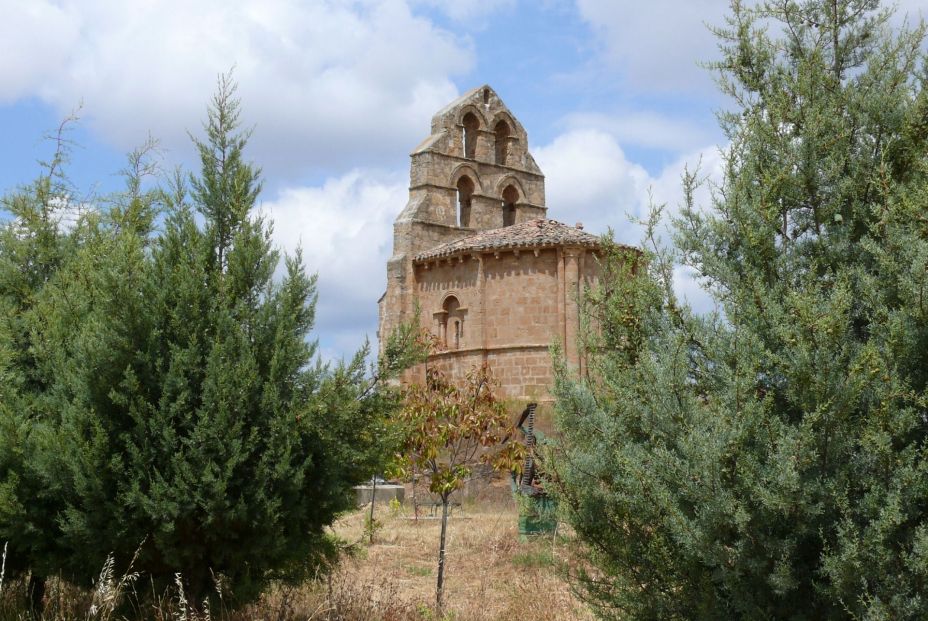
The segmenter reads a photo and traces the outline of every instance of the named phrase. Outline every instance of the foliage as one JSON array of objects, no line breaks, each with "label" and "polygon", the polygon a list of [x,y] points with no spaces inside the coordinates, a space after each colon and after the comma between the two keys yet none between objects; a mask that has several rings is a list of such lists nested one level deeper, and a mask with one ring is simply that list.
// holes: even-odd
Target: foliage
[{"label": "foliage", "polygon": [[442,601],[448,509],[451,495],[463,485],[478,464],[488,464],[497,469],[516,470],[524,452],[521,444],[506,441],[513,435],[512,423],[504,405],[493,393],[494,382],[489,366],[483,365],[469,371],[462,385],[457,385],[438,369],[431,367],[426,369],[425,384],[412,384],[406,390],[402,408],[398,415],[398,423],[404,431],[404,440],[398,460],[408,473],[420,473],[428,479],[430,492],[438,496],[442,505],[442,517],[436,591],[437,608],[441,609]]},{"label": "foliage", "polygon": [[[223,75],[209,110],[204,140],[195,140],[203,167],[188,180],[178,173],[169,189],[144,191],[138,177],[147,164],[136,157],[130,164],[128,191],[107,210],[97,209],[80,219],[70,235],[77,241],[35,293],[31,311],[14,310],[4,316],[28,321],[29,351],[42,384],[32,392],[22,460],[10,466],[0,454],[0,537],[9,536],[35,575],[59,574],[87,586],[111,553],[118,573],[139,550],[133,567],[162,588],[181,574],[185,595],[195,607],[222,580],[239,605],[253,598],[273,579],[297,580],[330,562],[336,543],[324,530],[339,513],[352,507],[351,486],[369,477],[395,448],[385,442],[388,415],[398,404],[398,396],[383,385],[399,367],[394,357],[385,356],[375,374],[368,371],[366,346],[351,359],[331,366],[319,363],[310,333],[315,319],[316,278],[305,274],[300,253],[281,258],[271,243],[271,224],[251,213],[260,190],[259,171],[243,158],[248,135],[238,131],[239,106],[232,81]],[[23,492],[36,493],[39,521],[20,519],[34,501]],[[33,489],[16,484],[25,474],[37,481]],[[29,264],[10,263],[10,273]],[[394,352],[404,356],[401,337]],[[14,362],[13,373],[28,367]]]},{"label": "foliage", "polygon": [[40,163],[41,172],[32,183],[8,193],[0,199],[0,212],[6,216],[0,223],[0,538],[8,548],[6,563],[7,579],[13,578],[30,567],[29,559],[47,556],[57,543],[53,537],[43,537],[42,533],[54,532],[56,515],[62,505],[39,472],[43,465],[37,457],[37,443],[46,430],[47,421],[42,417],[39,402],[52,383],[36,351],[37,332],[34,327],[44,321],[37,307],[43,290],[82,241],[77,229],[81,220],[72,198],[76,194],[65,173],[72,145],[68,137],[76,117],[72,115],[64,119],[51,139],[54,149],[50,160]]},{"label": "foliage", "polygon": [[467,374],[463,385],[457,385],[441,371],[433,367],[427,370],[425,384],[412,384],[406,390],[402,408],[397,418],[404,431],[404,442],[399,461],[405,465],[408,473],[414,470],[428,478],[430,491],[446,502],[453,492],[460,488],[471,474],[474,467],[480,464],[488,464],[498,470],[515,468],[519,462],[521,444],[505,442],[512,434],[512,423],[504,405],[493,393],[493,380],[490,368],[485,365],[473,369]]},{"label": "foliage", "polygon": [[364,538],[368,540],[368,542],[372,544],[377,533],[382,530],[384,525],[382,521],[367,515],[364,521],[364,526],[363,530],[364,534]]},{"label": "foliage", "polygon": [[[928,613],[928,461],[926,455],[928,408],[928,239],[925,132],[926,99],[920,67],[923,26],[893,34],[875,0],[781,1],[747,8],[734,1],[728,28],[718,30],[723,58],[713,65],[737,109],[719,116],[730,143],[724,150],[725,176],[709,207],[694,204],[695,173],[684,177],[686,201],[674,225],[676,254],[657,245],[656,216],[648,224],[652,247],[642,261],[607,243],[601,288],[588,299],[589,323],[600,329],[587,335],[590,379],[578,380],[561,364],[556,385],[562,450],[553,456],[560,504],[588,551],[589,568],[578,575],[579,585],[602,617],[629,619],[923,619]],[[695,270],[722,312],[696,316],[673,292],[675,260]]]},{"label": "foliage", "polygon": [[519,569],[553,568],[557,563],[550,546],[543,547],[527,547],[512,557],[512,564]]}]

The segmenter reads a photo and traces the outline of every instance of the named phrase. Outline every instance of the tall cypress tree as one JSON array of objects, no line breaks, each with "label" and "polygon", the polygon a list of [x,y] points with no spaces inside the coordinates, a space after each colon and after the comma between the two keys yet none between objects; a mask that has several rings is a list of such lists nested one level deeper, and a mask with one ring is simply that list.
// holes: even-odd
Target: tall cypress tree
[{"label": "tall cypress tree", "polygon": [[38,443],[53,421],[45,416],[42,404],[52,381],[36,349],[38,335],[34,327],[43,323],[38,307],[43,292],[56,278],[59,271],[81,244],[80,222],[71,199],[75,192],[65,173],[70,154],[69,130],[76,117],[70,116],[63,121],[53,137],[54,151],[50,159],[41,163],[41,172],[32,183],[9,192],[0,199],[0,207],[5,217],[0,224],[0,383],[4,384],[0,392],[0,540],[6,548],[6,574],[8,580],[26,572],[32,572],[31,589],[34,599],[41,599],[43,579],[47,572],[42,560],[48,558],[57,547],[56,518],[62,504],[42,472],[44,465],[38,451]]},{"label": "tall cypress tree", "polygon": [[[928,306],[928,224],[926,220],[926,97],[921,76],[923,27],[893,34],[876,0],[782,0],[748,8],[734,1],[728,27],[719,30],[723,58],[714,67],[737,108],[720,116],[727,137],[725,177],[710,206],[693,204],[694,177],[685,179],[687,201],[674,226],[677,254],[657,249],[641,258],[611,248],[604,258],[603,286],[590,297],[590,380],[577,382],[562,367],[557,387],[562,449],[555,457],[558,488],[569,519],[589,552],[587,570],[577,577],[601,616],[628,619],[920,619],[928,617]],[[673,296],[673,268],[677,260],[695,269],[723,312],[698,317]]]},{"label": "tall cypress tree", "polygon": [[[300,254],[283,258],[283,274],[275,277],[281,256],[272,248],[270,223],[252,213],[260,188],[258,171],[243,158],[248,135],[238,131],[238,103],[233,82],[223,76],[209,111],[204,141],[196,141],[203,169],[188,185],[181,176],[169,193],[142,193],[134,182],[126,202],[86,223],[84,242],[39,297],[36,354],[54,380],[42,400],[46,418],[55,422],[41,439],[42,474],[63,505],[53,523],[56,548],[40,558],[42,566],[86,585],[111,552],[121,568],[139,551],[134,567],[164,585],[180,572],[188,595],[196,601],[215,593],[217,578],[224,584],[226,601],[247,602],[273,579],[299,579],[328,561],[336,545],[323,529],[352,504],[351,486],[372,475],[385,451],[382,427],[396,400],[366,369],[366,347],[349,361],[331,367],[319,363],[310,333],[314,322],[315,278],[305,274]],[[159,200],[165,204],[160,231],[153,231],[152,211]]]}]

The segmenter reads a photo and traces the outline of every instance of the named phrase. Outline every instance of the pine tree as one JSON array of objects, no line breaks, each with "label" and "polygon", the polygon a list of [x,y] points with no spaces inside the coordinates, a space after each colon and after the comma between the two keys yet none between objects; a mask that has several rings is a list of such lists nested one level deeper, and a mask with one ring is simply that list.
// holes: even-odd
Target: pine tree
[{"label": "pine tree", "polygon": [[[640,259],[611,246],[605,254],[602,286],[588,299],[591,379],[579,382],[561,367],[557,386],[561,451],[555,455],[557,485],[567,516],[586,546],[589,564],[577,579],[602,617],[630,619],[920,619],[928,617],[928,352],[928,221],[924,218],[926,193],[925,96],[920,65],[924,27],[890,33],[886,13],[870,0],[782,0],[748,8],[734,1],[728,27],[720,30],[722,59],[713,65],[737,109],[720,116],[727,137],[725,177],[710,206],[694,204],[695,174],[685,177],[686,203],[674,224],[676,253],[655,247]],[[697,316],[672,293],[676,260],[695,269],[722,313]]]}]

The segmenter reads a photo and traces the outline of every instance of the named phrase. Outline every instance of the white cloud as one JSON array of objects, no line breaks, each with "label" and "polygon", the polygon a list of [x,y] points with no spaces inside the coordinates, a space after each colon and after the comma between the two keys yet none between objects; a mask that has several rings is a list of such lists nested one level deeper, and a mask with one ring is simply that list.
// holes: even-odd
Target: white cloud
[{"label": "white cloud", "polygon": [[628,216],[640,217],[646,205],[648,188],[652,181],[644,168],[628,160],[613,136],[600,130],[584,129],[570,131],[557,137],[552,143],[534,150],[534,155],[546,177],[546,199],[549,217],[568,223],[582,222],[587,230],[599,233],[612,226],[619,241],[631,243],[638,242],[638,229],[629,223]]},{"label": "white cloud", "polygon": [[723,26],[723,17],[728,11],[728,0],[654,0],[636,3],[632,7],[627,3],[610,0],[576,0],[581,15],[597,34],[608,59],[622,69],[624,77],[631,86],[643,91],[708,92],[713,90],[710,72],[698,66],[700,62],[716,59],[718,55],[715,38],[706,25]]},{"label": "white cloud", "polygon": [[321,186],[284,189],[274,200],[264,202],[262,210],[274,223],[274,242],[289,253],[301,246],[307,271],[319,274],[316,334],[324,335],[323,354],[329,358],[350,355],[362,345],[366,334],[376,345],[377,301],[386,286],[386,262],[392,251],[392,223],[408,198],[408,173],[389,173],[355,170],[340,177],[329,179]]},{"label": "white cloud", "polygon": [[407,0],[368,2],[361,0],[264,0],[260,3],[228,0],[129,2],[118,0],[32,0],[28,3],[0,0],[0,37],[5,43],[0,63],[0,102],[36,95],[64,112],[83,99],[89,124],[111,143],[125,150],[142,142],[149,130],[170,149],[189,150],[186,130],[197,132],[217,75],[235,65],[246,125],[256,124],[251,154],[266,167],[280,173],[304,172],[307,166],[335,170],[383,162],[403,152],[427,130],[430,115],[458,94],[450,77],[468,72],[475,62],[470,40],[458,37],[413,14]]},{"label": "white cloud", "polygon": [[676,153],[689,151],[709,143],[713,137],[711,132],[691,119],[668,116],[648,110],[608,113],[579,113],[569,114],[565,119],[565,124],[571,129],[596,129],[608,132],[622,144],[665,150]]},{"label": "white cloud", "polygon": [[673,273],[673,282],[675,294],[680,301],[689,305],[697,314],[704,314],[714,311],[721,311],[720,307],[704,288],[700,284],[697,279],[698,273],[691,268],[684,266],[675,266]]},{"label": "white cloud", "polygon": [[894,3],[896,6],[896,12],[893,18],[893,23],[898,24],[907,19],[911,25],[928,15],[928,0],[898,0]]},{"label": "white cloud", "polygon": [[56,5],[41,1],[23,2],[1,0],[0,5],[0,41],[3,41],[4,51],[0,56],[0,103],[8,103],[22,97],[36,94],[50,81],[67,57],[68,52],[76,43],[79,33],[76,21],[70,12]]},{"label": "white cloud", "polygon": [[682,187],[683,173],[695,174],[700,182],[694,194],[694,203],[697,208],[708,210],[711,205],[713,187],[721,183],[724,175],[724,161],[723,152],[718,146],[709,146],[699,149],[695,149],[685,153],[663,169],[659,175],[652,180],[653,197],[656,204],[664,204],[668,214],[676,213],[682,206],[684,199]]},{"label": "white cloud", "polygon": [[[546,177],[546,199],[549,217],[569,223],[583,222],[586,230],[600,234],[611,226],[618,241],[641,246],[643,230],[629,218],[644,219],[650,203],[666,205],[665,216],[672,216],[683,203],[682,177],[684,170],[695,171],[704,182],[695,195],[696,205],[708,209],[711,201],[711,184],[721,182],[724,160],[716,146],[693,150],[664,168],[658,176],[652,177],[644,168],[628,159],[613,135],[600,130],[584,129],[570,131],[558,137],[550,144],[535,150],[535,156]],[[680,266],[673,275],[677,294],[700,312],[710,311],[713,307],[711,299],[694,279],[692,270]],[[669,244],[669,236],[664,232],[661,242]]]},{"label": "white cloud", "polygon": [[[575,0],[580,14],[593,29],[608,61],[619,68],[627,84],[636,90],[653,95],[655,91],[706,95],[715,91],[711,72],[699,64],[719,59],[718,40],[708,27],[726,26],[725,16],[731,13],[729,0],[653,0],[631,4],[614,0]],[[928,14],[928,0],[899,0],[883,4],[898,7],[891,24],[897,26],[907,17],[911,25]]]},{"label": "white cloud", "polygon": [[695,195],[696,204],[707,208],[710,204],[712,183],[718,183],[722,178],[724,158],[717,147],[709,146],[687,152],[668,165],[656,176],[652,176],[640,165],[628,159],[615,137],[605,131],[594,129],[576,129],[562,134],[551,143],[534,150],[534,155],[546,177],[546,200],[549,216],[568,223],[583,222],[587,230],[599,233],[612,226],[621,242],[640,244],[641,230],[630,222],[630,218],[639,219],[646,217],[649,203],[665,205],[668,216],[678,211],[683,202],[682,177],[685,170],[698,173],[698,178],[704,181]]}]

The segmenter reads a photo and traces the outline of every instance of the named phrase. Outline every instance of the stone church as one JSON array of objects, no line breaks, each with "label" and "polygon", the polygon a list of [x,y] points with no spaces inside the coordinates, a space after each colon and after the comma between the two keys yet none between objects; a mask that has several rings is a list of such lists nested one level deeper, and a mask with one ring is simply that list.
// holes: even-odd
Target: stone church
[{"label": "stone church", "polygon": [[[484,361],[490,365],[505,397],[545,401],[553,381],[550,347],[555,340],[563,344],[567,360],[578,368],[582,365],[577,346],[579,319],[577,299],[583,285],[596,281],[598,237],[581,230],[583,225],[569,226],[546,217],[544,176],[529,151],[526,131],[488,85],[471,90],[432,116],[430,135],[412,152],[409,202],[395,220],[393,254],[387,265],[387,288],[379,303],[379,336],[382,342],[397,325],[412,318],[418,306],[421,323],[428,327],[443,346],[427,360],[458,378]],[[404,380],[412,381],[423,376],[424,367],[410,370]]]}]

